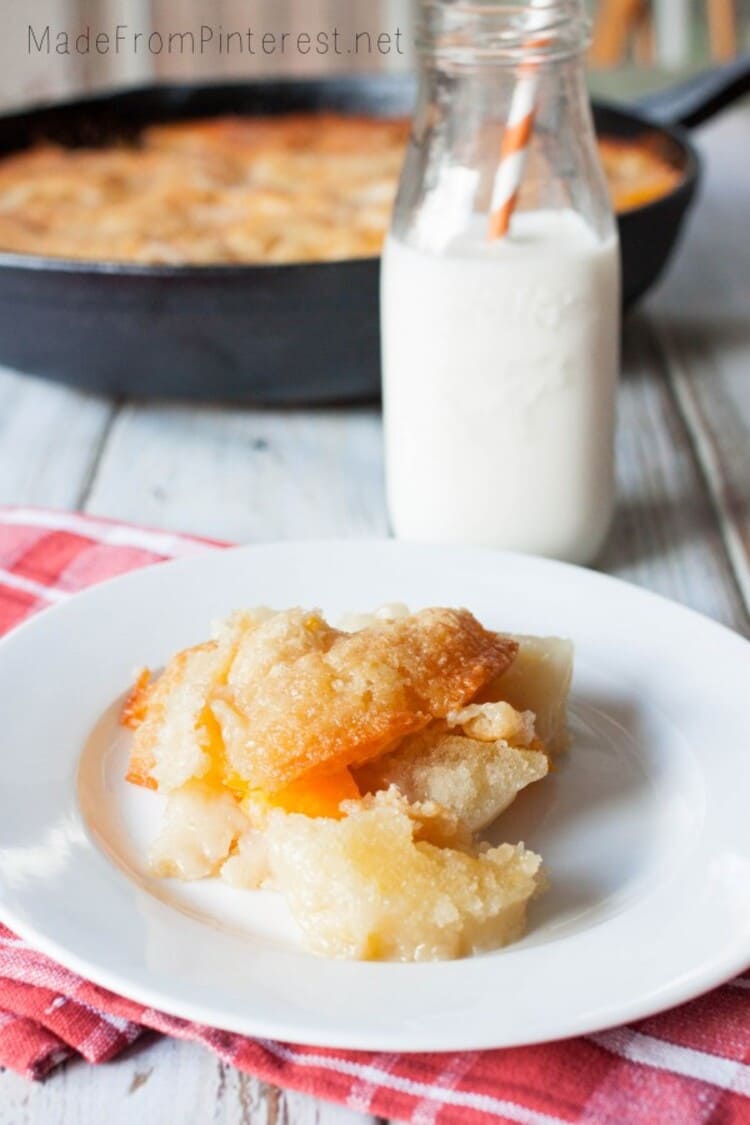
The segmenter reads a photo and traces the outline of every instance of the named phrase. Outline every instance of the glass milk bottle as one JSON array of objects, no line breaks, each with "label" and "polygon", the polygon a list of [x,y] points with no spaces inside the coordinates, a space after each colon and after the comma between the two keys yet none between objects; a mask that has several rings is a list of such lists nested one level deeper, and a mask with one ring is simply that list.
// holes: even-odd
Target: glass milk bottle
[{"label": "glass milk bottle", "polygon": [[620,282],[617,233],[598,156],[583,68],[587,26],[578,0],[542,0],[532,4],[423,0],[420,15],[421,81],[411,139],[383,259],[381,300],[387,485],[393,532],[407,539],[492,545],[583,563],[593,561],[604,541],[613,511],[614,416],[619,357]]}]

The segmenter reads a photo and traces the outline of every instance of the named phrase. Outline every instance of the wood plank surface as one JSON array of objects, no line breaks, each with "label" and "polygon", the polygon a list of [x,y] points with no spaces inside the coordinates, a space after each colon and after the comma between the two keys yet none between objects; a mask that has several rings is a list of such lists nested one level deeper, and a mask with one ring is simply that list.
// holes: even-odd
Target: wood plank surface
[{"label": "wood plank surface", "polygon": [[647,319],[637,316],[626,327],[619,405],[617,457],[618,507],[612,532],[599,565],[604,570],[681,602],[735,628],[746,628],[748,619],[722,539],[715,512],[686,426],[678,412]]},{"label": "wood plank surface", "polygon": [[750,196],[750,105],[746,102],[698,130],[696,138],[704,159],[702,193],[671,271],[652,302],[655,333],[669,381],[692,440],[746,606],[750,609],[750,231],[748,227],[748,203]]},{"label": "wood plank surface", "polygon": [[67,388],[0,368],[0,504],[28,504],[65,508],[78,508],[83,500],[96,470],[104,439],[116,408],[106,400],[80,394]]},{"label": "wood plank surface", "polygon": [[380,416],[374,409],[345,410],[283,411],[139,404],[122,409],[112,429],[84,509],[93,513],[240,542],[264,540],[340,536],[349,537],[385,534],[387,527],[383,494]]},{"label": "wood plank surface", "polygon": [[142,1125],[374,1125],[374,1119],[349,1110],[299,1094],[279,1091],[223,1063],[199,1045],[152,1037],[111,1062],[97,1067],[78,1062],[63,1066],[45,1082],[32,1085],[13,1073],[0,1071],[0,1125],[133,1125],[134,1121]]}]

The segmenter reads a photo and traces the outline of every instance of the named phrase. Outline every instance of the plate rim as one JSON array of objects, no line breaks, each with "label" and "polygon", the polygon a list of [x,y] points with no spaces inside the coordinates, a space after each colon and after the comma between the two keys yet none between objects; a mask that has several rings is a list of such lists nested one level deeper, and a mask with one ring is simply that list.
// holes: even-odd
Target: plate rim
[{"label": "plate rim", "polygon": [[[263,1041],[270,1040],[301,1047],[415,1055],[425,1053],[448,1054],[470,1051],[502,1050],[535,1046],[601,1033],[658,1015],[696,999],[730,982],[748,969],[750,963],[745,955],[729,961],[693,982],[685,981],[681,988],[675,987],[668,1000],[656,999],[651,1003],[633,1001],[629,1007],[619,1005],[617,1017],[601,1019],[572,1018],[560,1033],[546,1036],[520,1034],[499,1044],[483,1036],[463,1038],[460,1046],[446,1046],[441,1035],[433,1041],[427,1037],[417,1046],[410,1040],[400,1041],[391,1034],[379,1042],[366,1032],[327,1033],[310,1035],[290,1031],[287,1025],[274,1027],[271,1021],[263,1019],[261,1026],[250,1017],[216,1021],[214,1008],[198,1003],[174,1001],[151,988],[118,984],[117,975],[97,968],[92,972],[84,960],[24,924],[9,923],[0,918],[13,932],[40,952],[85,980],[111,992],[120,998],[164,1014],[214,1029]],[[383,966],[391,964],[403,966],[401,962],[383,962]],[[427,961],[426,966],[440,963]],[[423,964],[413,963],[418,970]]]},{"label": "plate rim", "polygon": [[[694,619],[744,650],[750,660],[750,640],[737,630],[692,607],[649,588],[597,569],[538,555],[498,548],[391,538],[384,536],[366,536],[354,538],[327,537],[303,539],[276,539],[255,543],[223,543],[196,540],[196,549],[189,554],[151,562],[97,582],[73,593],[62,600],[35,611],[0,637],[0,651],[21,633],[33,629],[40,622],[65,611],[71,604],[94,598],[113,585],[128,584],[142,576],[158,572],[188,569],[209,557],[261,552],[283,549],[295,550],[302,549],[329,550],[369,548],[399,551],[403,548],[429,553],[437,551],[478,558],[486,557],[561,571],[609,587],[627,591],[652,602],[668,612],[676,612]],[[164,531],[165,535],[180,535]]]}]

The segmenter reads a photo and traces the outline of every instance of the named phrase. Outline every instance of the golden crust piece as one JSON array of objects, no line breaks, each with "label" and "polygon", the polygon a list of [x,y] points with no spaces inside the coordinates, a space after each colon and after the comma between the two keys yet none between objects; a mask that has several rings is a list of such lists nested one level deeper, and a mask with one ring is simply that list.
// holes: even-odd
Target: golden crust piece
[{"label": "golden crust piece", "polygon": [[172,790],[215,769],[220,755],[220,772],[271,794],[310,772],[332,772],[382,754],[404,737],[469,702],[484,685],[512,664],[517,648],[515,641],[485,630],[467,610],[435,609],[382,622],[350,635],[330,627],[318,613],[296,609],[261,618],[239,617],[218,639],[177,654],[156,682],[147,687],[141,680],[126,707],[124,718],[143,717],[135,736],[128,777],[135,782]]},{"label": "golden crust piece", "polygon": [[[478,697],[479,704],[500,701],[508,702],[518,713],[532,712],[535,720],[535,734],[542,742],[546,751],[553,755],[564,750],[568,744],[567,713],[568,697],[572,679],[574,654],[572,642],[564,638],[517,635],[518,649],[516,658],[511,666],[483,688]],[[466,730],[475,737],[482,737],[475,728]],[[489,713],[485,707],[481,708],[485,716]]]},{"label": "golden crust piece", "polygon": [[204,723],[205,700],[212,686],[219,681],[226,667],[226,656],[216,642],[208,642],[180,652],[174,657],[157,680],[146,686],[140,678],[125,706],[121,720],[124,725],[134,726],[134,712],[141,715],[131,749],[127,780],[151,788],[175,789],[193,779],[205,776],[211,767],[210,748],[210,734]]},{"label": "golden crust piece", "polygon": [[512,663],[517,647],[513,641],[485,630],[467,610],[430,609],[392,621],[385,621],[350,635],[331,628],[318,614],[297,610],[278,614],[241,639],[226,683],[212,708],[222,730],[226,753],[234,771],[253,785],[272,792],[314,769],[333,770],[378,756],[402,738],[469,701],[485,683]]},{"label": "golden crust piece", "polygon": [[221,624],[214,639],[181,651],[168,664],[160,676],[151,683],[146,672],[141,673],[123,708],[121,723],[135,730],[127,779],[135,784],[172,791],[194,779],[212,777],[216,782],[223,779],[223,748],[217,723],[207,704],[214,691],[224,684],[240,638],[274,613],[262,607],[251,611],[232,615]]},{"label": "golden crust piece", "polygon": [[151,674],[149,668],[144,668],[139,671],[132,689],[126,698],[121,714],[120,721],[122,725],[130,729],[135,730],[141,725],[146,716],[151,686]]},{"label": "golden crust piece", "polygon": [[[140,671],[132,688],[125,700],[120,717],[120,725],[137,732],[146,719],[154,685],[151,679],[150,669],[145,668]],[[134,784],[149,788],[156,789],[158,785],[151,775],[154,762],[152,750],[145,739],[136,736],[131,748],[126,780]]]},{"label": "golden crust piece", "polygon": [[412,803],[435,802],[454,816],[465,832],[474,833],[488,826],[511,804],[522,789],[546,776],[548,772],[548,759],[541,750],[513,746],[502,740],[485,741],[442,729],[442,724],[436,724],[426,730],[404,739],[394,751],[364,765],[356,771],[356,780],[364,792],[384,790],[393,785]]},{"label": "golden crust piece", "polygon": [[142,747],[136,749],[134,745],[130,755],[126,776],[126,780],[133,784],[152,789],[157,789],[157,783],[150,773],[153,768],[153,755]]}]

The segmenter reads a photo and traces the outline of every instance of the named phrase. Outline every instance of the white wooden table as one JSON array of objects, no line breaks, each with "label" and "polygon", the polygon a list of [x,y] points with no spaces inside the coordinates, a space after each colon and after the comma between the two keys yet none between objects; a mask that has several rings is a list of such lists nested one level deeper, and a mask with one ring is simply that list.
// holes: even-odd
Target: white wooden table
[{"label": "white wooden table", "polygon": [[[602,565],[606,570],[675,598],[745,633],[750,623],[750,226],[747,209],[750,192],[750,105],[733,110],[699,136],[709,164],[703,195],[674,266],[660,291],[626,327],[619,438],[620,505],[617,520]],[[320,536],[362,536],[388,533],[382,481],[380,418],[376,408],[284,412],[123,403],[95,399],[9,372],[0,372],[0,502],[57,506],[239,541]],[[364,1123],[368,1117],[272,1089],[227,1067],[199,1047],[154,1038],[113,1063],[95,1068],[76,1062],[59,1069],[45,1084],[30,1085],[10,1073],[0,1074],[0,1125],[126,1125],[134,1121],[196,1123]]]}]

